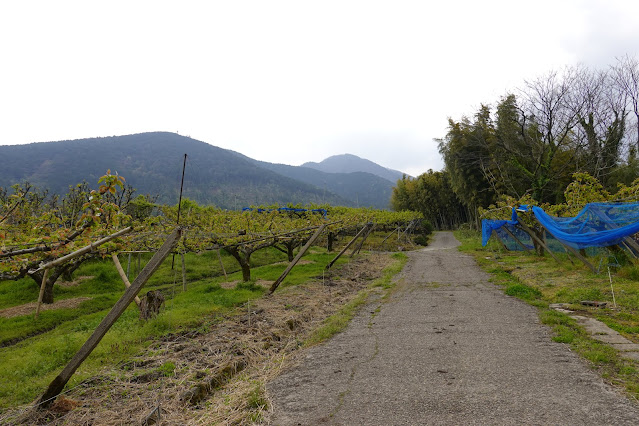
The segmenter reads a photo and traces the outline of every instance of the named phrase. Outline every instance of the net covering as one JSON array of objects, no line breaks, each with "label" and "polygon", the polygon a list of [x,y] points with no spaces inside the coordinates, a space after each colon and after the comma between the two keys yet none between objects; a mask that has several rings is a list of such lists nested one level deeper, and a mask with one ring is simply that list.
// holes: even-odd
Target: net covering
[{"label": "net covering", "polygon": [[588,203],[576,217],[556,217],[548,215],[543,209],[536,207],[532,208],[535,217],[554,237],[566,244],[578,249],[590,247],[604,247],[619,244],[625,238],[639,232],[639,203]]},{"label": "net covering", "polygon": [[513,251],[524,250],[522,244],[529,248],[533,247],[530,236],[516,226],[517,222],[517,212],[513,207],[512,212],[511,220],[496,220],[486,219],[482,220],[482,245],[486,246],[494,231],[496,232],[500,239],[509,250],[515,250]]}]

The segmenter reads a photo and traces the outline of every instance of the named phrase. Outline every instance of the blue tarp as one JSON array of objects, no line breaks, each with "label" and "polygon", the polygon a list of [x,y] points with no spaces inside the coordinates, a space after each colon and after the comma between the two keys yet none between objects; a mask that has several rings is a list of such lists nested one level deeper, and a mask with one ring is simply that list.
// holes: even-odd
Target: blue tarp
[{"label": "blue tarp", "polygon": [[537,220],[556,238],[566,244],[578,249],[590,247],[604,247],[619,244],[625,238],[639,232],[639,203],[588,203],[576,217],[556,217],[548,215],[544,210],[538,207],[533,207],[533,212]]},{"label": "blue tarp", "polygon": [[[555,217],[549,215],[542,209],[533,205],[532,210],[535,217],[552,236],[564,243],[578,249],[593,247],[605,247],[619,244],[626,238],[639,232],[639,203],[588,203],[576,217]],[[497,231],[500,237],[506,242],[513,239],[501,230],[503,226],[513,232],[520,232],[516,226],[517,222],[517,210],[523,211],[529,211],[528,206],[521,206],[517,209],[513,209],[512,220],[482,220],[482,243],[485,247],[494,229]]]},{"label": "blue tarp", "polygon": [[485,246],[488,242],[492,234],[493,229],[496,231],[506,225],[513,225],[517,224],[517,213],[514,207],[512,210],[511,220],[498,220],[482,219],[482,245]]}]

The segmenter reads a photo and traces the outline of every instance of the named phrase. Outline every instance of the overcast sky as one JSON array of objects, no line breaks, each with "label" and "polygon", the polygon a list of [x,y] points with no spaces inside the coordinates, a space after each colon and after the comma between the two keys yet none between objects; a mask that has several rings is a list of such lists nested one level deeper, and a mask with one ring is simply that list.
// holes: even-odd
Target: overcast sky
[{"label": "overcast sky", "polygon": [[604,69],[624,54],[637,55],[639,48],[639,0],[537,0],[355,1],[134,1],[23,1],[3,1],[0,5],[0,144],[28,143],[156,131],[176,132],[265,161],[296,165],[348,152],[414,175],[443,166],[434,139],[446,136],[447,119],[471,115],[481,103],[492,103],[527,80],[577,62]]}]

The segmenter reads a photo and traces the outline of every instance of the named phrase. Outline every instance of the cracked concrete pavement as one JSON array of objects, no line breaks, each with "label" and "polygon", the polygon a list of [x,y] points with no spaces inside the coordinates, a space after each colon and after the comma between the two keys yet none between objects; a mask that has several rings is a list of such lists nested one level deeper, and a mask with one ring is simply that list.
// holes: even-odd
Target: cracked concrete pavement
[{"label": "cracked concrete pavement", "polygon": [[535,308],[505,295],[491,284],[470,256],[458,252],[455,248],[458,244],[451,233],[441,232],[429,248],[409,253],[410,259],[399,277],[398,286],[390,300],[373,302],[360,312],[347,329],[324,344],[310,349],[300,364],[285,371],[266,387],[274,408],[268,422],[274,425],[387,425],[466,424],[517,425],[526,424],[639,425],[639,406],[625,397],[620,391],[609,386],[565,345],[553,342],[548,328],[539,323]]}]

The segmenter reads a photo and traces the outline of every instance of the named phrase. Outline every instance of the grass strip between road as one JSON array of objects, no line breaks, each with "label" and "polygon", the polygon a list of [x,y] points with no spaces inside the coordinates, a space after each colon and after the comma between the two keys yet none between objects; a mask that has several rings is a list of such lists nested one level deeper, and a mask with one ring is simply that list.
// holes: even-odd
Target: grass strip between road
[{"label": "grass strip between road", "polygon": [[[309,338],[305,340],[304,345],[309,346],[318,344],[330,338],[334,335],[344,330],[348,325],[360,307],[368,302],[371,292],[375,289],[389,290],[395,287],[395,283],[393,279],[402,269],[408,259],[407,255],[400,252],[392,255],[395,262],[385,268],[381,277],[375,280],[365,289],[360,291],[356,297],[344,306],[336,313],[327,318],[322,326],[314,331]],[[389,291],[386,291],[384,296],[388,295]]]}]

